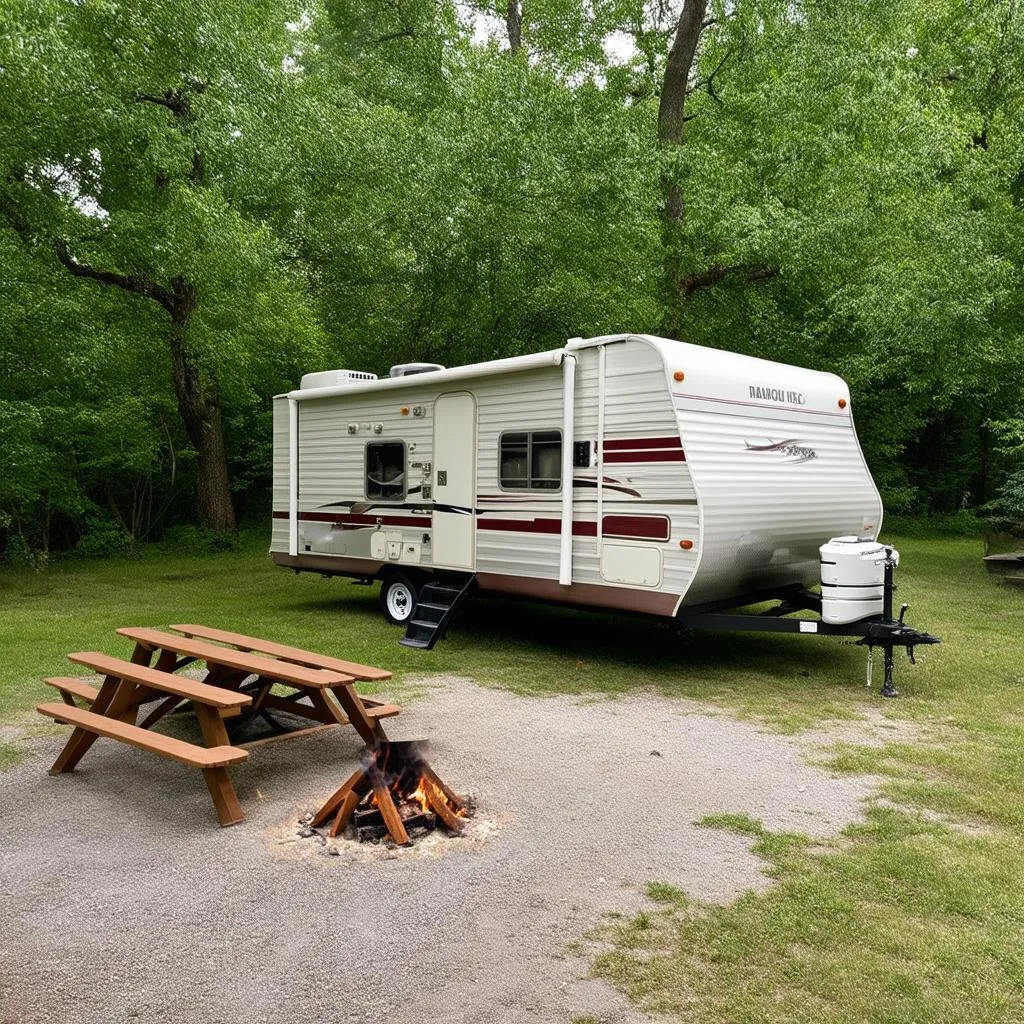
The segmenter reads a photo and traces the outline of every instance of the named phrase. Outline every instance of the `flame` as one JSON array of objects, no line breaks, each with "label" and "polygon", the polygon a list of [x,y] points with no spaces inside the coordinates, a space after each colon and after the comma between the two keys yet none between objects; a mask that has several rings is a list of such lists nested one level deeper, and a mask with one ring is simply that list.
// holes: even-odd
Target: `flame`
[{"label": "flame", "polygon": [[[431,802],[443,802],[445,807],[456,817],[465,818],[469,816],[466,808],[449,800],[441,789],[421,773],[417,779],[415,788],[411,791],[402,786],[401,776],[390,783],[389,788],[396,805],[401,812],[403,805],[413,804],[418,809],[416,813],[432,813]],[[370,792],[367,802],[368,807],[380,807],[375,793]]]},{"label": "flame", "polygon": [[425,777],[421,774],[417,782],[416,789],[411,793],[405,795],[405,799],[409,801],[417,804],[422,812],[429,812],[429,803],[425,789],[426,781]]}]

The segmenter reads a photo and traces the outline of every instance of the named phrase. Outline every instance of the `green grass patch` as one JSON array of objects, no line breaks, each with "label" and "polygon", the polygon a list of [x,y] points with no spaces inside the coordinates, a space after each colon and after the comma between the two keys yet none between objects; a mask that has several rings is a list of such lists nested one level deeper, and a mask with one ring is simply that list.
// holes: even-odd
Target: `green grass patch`
[{"label": "green grass patch", "polygon": [[811,845],[808,837],[799,833],[781,833],[767,830],[761,822],[744,813],[718,813],[706,816],[696,823],[699,827],[725,830],[754,839],[751,849],[773,865],[769,873],[775,876],[782,867]]},{"label": "green grass patch", "polygon": [[687,905],[688,899],[682,890],[667,883],[655,881],[646,884],[646,894],[649,899],[656,903],[666,904],[672,906],[683,907]]},{"label": "green grass patch", "polygon": [[755,819],[744,813],[727,813],[723,812],[705,816],[696,823],[699,827],[726,830],[741,835],[760,837],[765,834],[764,826],[759,820]]}]

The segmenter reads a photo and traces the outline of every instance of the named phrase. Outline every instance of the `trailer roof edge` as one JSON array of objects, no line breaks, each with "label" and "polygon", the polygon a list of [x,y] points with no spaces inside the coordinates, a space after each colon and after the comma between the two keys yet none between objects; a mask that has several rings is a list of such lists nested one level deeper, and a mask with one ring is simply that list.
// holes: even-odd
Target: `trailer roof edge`
[{"label": "trailer roof edge", "polygon": [[559,365],[567,352],[567,347],[556,350],[460,366],[395,378],[388,377],[372,381],[320,388],[296,389],[274,397],[291,399],[298,401],[354,394],[361,394],[425,384],[446,384],[499,373],[511,373]]}]

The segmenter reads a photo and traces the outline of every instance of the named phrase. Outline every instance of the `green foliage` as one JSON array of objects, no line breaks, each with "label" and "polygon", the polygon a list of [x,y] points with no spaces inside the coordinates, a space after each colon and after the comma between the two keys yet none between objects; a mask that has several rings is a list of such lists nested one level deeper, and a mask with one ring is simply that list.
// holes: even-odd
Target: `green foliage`
[{"label": "green foliage", "polygon": [[242,541],[237,535],[212,530],[207,527],[190,524],[181,524],[169,528],[164,532],[162,546],[169,551],[193,554],[208,552],[217,552],[236,551],[241,549]]},{"label": "green foliage", "polygon": [[0,499],[18,535],[30,546],[109,546],[115,533],[98,529],[101,514],[132,541],[159,532],[164,522],[194,511],[197,423],[228,418],[239,436],[251,434],[272,393],[287,388],[317,352],[323,334],[310,304],[306,269],[294,260],[278,227],[296,217],[301,172],[291,161],[288,134],[302,131],[300,83],[287,64],[299,30],[294,6],[198,3],[181,12],[175,5],[48,1],[5,4],[0,39],[0,225],[0,248],[13,261],[14,285],[0,357],[14,369],[1,397],[0,436],[17,461]]},{"label": "green foliage", "polygon": [[[233,497],[242,514],[265,516],[269,497],[269,399],[309,370],[341,365],[380,371],[409,358],[456,363],[536,351],[578,335],[647,330],[840,373],[850,381],[861,440],[890,510],[909,517],[981,507],[1001,525],[1020,515],[1019,461],[998,432],[1018,416],[1024,378],[1020,301],[1024,251],[1024,133],[1017,113],[1024,96],[1024,14],[1011,4],[912,1],[852,3],[713,0],[697,53],[682,145],[656,146],[658,95],[677,10],[628,0],[539,0],[522,8],[522,51],[504,47],[504,6],[399,1],[153,4],[11,0],[0,15],[0,372],[0,445],[8,470],[0,481],[0,549],[42,552],[98,543],[100,518],[134,542],[195,518],[198,452],[184,421],[171,343],[180,340],[207,402],[222,418]],[[195,308],[177,329],[152,294],[179,281],[193,289]],[[659,215],[662,177],[681,188],[686,218],[667,233]],[[100,274],[69,274],[69,259]],[[482,41],[475,14],[491,19]]]},{"label": "green foliage", "polygon": [[1024,537],[1024,419],[1014,418],[994,425],[1000,451],[1014,468],[1000,487],[996,497],[982,509],[991,529]]}]

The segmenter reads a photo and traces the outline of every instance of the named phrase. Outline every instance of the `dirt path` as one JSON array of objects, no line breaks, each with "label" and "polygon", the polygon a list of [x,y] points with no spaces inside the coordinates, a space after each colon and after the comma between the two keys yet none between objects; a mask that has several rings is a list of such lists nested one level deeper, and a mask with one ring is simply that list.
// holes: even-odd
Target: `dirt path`
[{"label": "dirt path", "polygon": [[353,736],[333,731],[258,749],[235,777],[247,822],[219,831],[198,772],[101,740],[73,776],[50,778],[45,773],[60,741],[38,741],[33,757],[0,777],[0,897],[0,1021],[21,1024],[112,1024],[116,1022],[337,1022],[567,1024],[578,1014],[618,1023],[644,1020],[605,984],[585,979],[586,965],[566,948],[610,910],[628,912],[642,906],[645,881],[665,880],[700,900],[725,901],[767,883],[745,839],[693,825],[709,812],[745,811],[771,827],[829,836],[857,817],[872,780],[830,777],[805,763],[795,743],[695,705],[644,695],[609,701],[527,699],[457,679],[433,680],[425,696],[387,725],[393,738],[431,737],[430,760],[454,787],[475,792],[482,813],[469,839],[427,843],[406,852],[356,851],[325,857],[315,841],[294,839],[294,821],[344,780],[359,753]]}]

